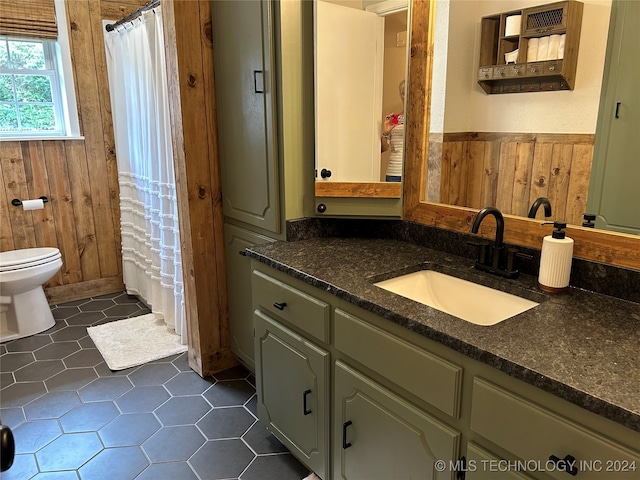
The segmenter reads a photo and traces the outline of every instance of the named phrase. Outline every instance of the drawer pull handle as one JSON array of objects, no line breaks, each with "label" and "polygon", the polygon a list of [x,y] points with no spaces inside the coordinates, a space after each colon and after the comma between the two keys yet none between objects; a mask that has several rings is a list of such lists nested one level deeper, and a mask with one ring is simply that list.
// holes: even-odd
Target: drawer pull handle
[{"label": "drawer pull handle", "polygon": [[352,425],[352,421],[348,421],[344,423],[343,422],[342,433],[342,449],[346,449],[352,446],[352,444],[347,442],[346,443],[347,428]]},{"label": "drawer pull handle", "polygon": [[575,458],[571,455],[567,455],[562,459],[554,455],[549,456],[549,461],[553,463],[557,467],[559,471],[563,471],[575,477],[578,473],[577,463]]},{"label": "drawer pull handle", "polygon": [[285,302],[274,302],[273,306],[277,309],[282,311],[287,305],[287,303]]},{"label": "drawer pull handle", "polygon": [[305,416],[310,414],[313,412],[307,408],[307,396],[312,392],[310,389],[303,391],[303,413]]}]

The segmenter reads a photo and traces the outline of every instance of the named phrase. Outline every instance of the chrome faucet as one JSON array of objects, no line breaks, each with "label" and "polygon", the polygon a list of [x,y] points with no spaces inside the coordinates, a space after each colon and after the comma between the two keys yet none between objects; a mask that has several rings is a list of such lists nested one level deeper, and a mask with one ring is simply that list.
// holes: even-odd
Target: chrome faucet
[{"label": "chrome faucet", "polygon": [[535,218],[535,217],[540,206],[544,206],[544,211],[545,217],[551,217],[552,213],[551,204],[549,200],[545,197],[539,197],[534,201],[529,210],[528,214],[528,218]]},{"label": "chrome faucet", "polygon": [[488,215],[494,216],[496,223],[495,239],[492,246],[487,240],[479,242],[468,242],[472,245],[479,247],[478,257],[474,268],[512,279],[518,278],[519,274],[518,270],[514,268],[514,258],[519,257],[531,259],[531,256],[523,254],[512,248],[506,249],[503,243],[504,227],[504,218],[500,210],[494,207],[485,207],[477,213],[473,220],[470,230],[471,233],[477,234],[481,223]]}]

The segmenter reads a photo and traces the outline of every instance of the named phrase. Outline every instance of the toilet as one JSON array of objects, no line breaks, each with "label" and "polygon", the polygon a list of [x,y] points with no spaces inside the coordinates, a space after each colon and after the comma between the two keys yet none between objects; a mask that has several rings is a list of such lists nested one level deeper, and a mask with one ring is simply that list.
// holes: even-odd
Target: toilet
[{"label": "toilet", "polygon": [[43,248],[31,248],[0,252],[0,342],[21,338],[40,333],[54,326],[55,322],[43,290],[42,286],[58,272],[62,265],[61,252],[56,248],[47,247]]}]

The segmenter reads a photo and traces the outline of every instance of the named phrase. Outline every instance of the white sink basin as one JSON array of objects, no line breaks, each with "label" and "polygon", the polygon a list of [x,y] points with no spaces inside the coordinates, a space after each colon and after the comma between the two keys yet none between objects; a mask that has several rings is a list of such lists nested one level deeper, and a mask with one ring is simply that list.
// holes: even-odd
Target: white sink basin
[{"label": "white sink basin", "polygon": [[539,305],[538,303],[510,294],[432,270],[423,270],[375,283],[374,285],[402,296],[427,305],[475,324],[486,326],[493,325]]}]

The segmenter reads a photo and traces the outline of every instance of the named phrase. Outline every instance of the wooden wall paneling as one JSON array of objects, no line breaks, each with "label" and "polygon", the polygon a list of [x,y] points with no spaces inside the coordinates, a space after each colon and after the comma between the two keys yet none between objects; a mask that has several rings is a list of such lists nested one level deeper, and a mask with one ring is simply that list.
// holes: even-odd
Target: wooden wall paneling
[{"label": "wooden wall paneling", "polygon": [[[29,198],[34,199],[45,195],[50,201],[45,203],[43,209],[32,211],[32,216],[36,241],[36,245],[40,247],[57,247],[56,227],[53,214],[52,207],[51,194],[49,184],[49,175],[45,161],[44,142],[40,141],[21,142],[27,183],[29,190]],[[47,283],[48,286],[58,285],[62,284],[62,272],[58,271]]]},{"label": "wooden wall paneling", "polygon": [[497,189],[496,201],[495,206],[504,213],[511,213],[514,187],[517,142],[503,142],[500,148]]},{"label": "wooden wall paneling", "polygon": [[[120,213],[118,171],[115,148],[115,141],[110,99],[110,94],[104,42],[104,29],[102,22],[104,18],[102,9],[101,2],[89,2],[89,11],[91,22],[91,29],[93,40],[93,52],[96,75],[97,89],[97,99],[100,106],[99,111],[101,115],[102,127],[101,158],[104,158],[106,169],[111,212],[113,235],[117,250],[121,254],[120,246],[121,242]],[[117,266],[117,273],[122,274],[122,260],[118,257]],[[127,11],[139,8],[136,4],[125,7]],[[117,20],[124,17],[116,17]],[[114,92],[117,96],[120,92]]]},{"label": "wooden wall paneling", "polygon": [[569,177],[571,170],[571,159],[573,151],[573,145],[561,144],[557,143],[553,145],[549,187],[549,199],[554,210],[554,220],[565,220],[567,205],[567,193],[569,182]]},{"label": "wooden wall paneling", "polygon": [[82,94],[78,100],[78,104],[82,119],[81,127],[85,137],[86,159],[91,191],[101,276],[105,277],[117,275],[121,272],[121,257],[120,244],[115,225],[120,220],[113,218],[112,198],[109,186],[109,172],[107,168],[104,148],[103,129],[97,72],[95,66],[94,53],[95,47],[94,42],[89,1],[85,0],[66,2],[71,27],[70,40],[75,77],[77,88]]},{"label": "wooden wall paneling", "polygon": [[185,313],[187,325],[188,347],[188,357],[189,365],[197,372],[201,374],[199,323],[199,308],[197,300],[197,294],[194,261],[193,242],[196,240],[192,236],[190,216],[190,192],[186,168],[186,162],[184,146],[185,142],[182,120],[182,104],[180,92],[181,88],[180,81],[174,8],[174,2],[166,2],[163,6],[163,27],[164,31],[169,107],[172,135],[172,141],[180,231],[181,253],[183,273]]},{"label": "wooden wall paneling", "polygon": [[516,145],[516,151],[514,177],[512,208],[510,213],[521,216],[527,216],[530,205],[529,200],[531,185],[531,173],[533,166],[533,159],[534,143],[530,142],[521,142]]},{"label": "wooden wall paneling", "polygon": [[[593,150],[593,135],[549,134],[476,133],[450,133],[444,136],[441,181],[441,203],[479,209],[492,204],[504,213],[526,217],[530,206],[537,197],[548,197],[552,204],[554,219],[564,219],[573,224],[581,224],[586,202],[586,194],[589,180]],[[537,218],[545,218],[540,209]],[[460,148],[462,142],[465,146]]]},{"label": "wooden wall paneling", "polygon": [[468,176],[467,145],[467,141],[459,141],[452,144],[450,149],[448,149],[449,155],[449,180],[450,184],[449,203],[457,205],[464,205],[466,201],[466,191]]},{"label": "wooden wall paneling", "polygon": [[[7,197],[7,191],[5,185],[5,179],[2,168],[0,166],[0,251],[6,251],[15,249],[10,218],[10,208],[16,208],[11,205],[11,199]],[[0,145],[0,157],[1,159],[4,152],[1,142]]]},{"label": "wooden wall paneling", "polygon": [[221,239],[223,225],[216,223],[221,217],[220,190],[217,166],[211,164],[217,162],[214,137],[215,125],[206,123],[214,121],[212,79],[213,66],[210,39],[210,4],[203,0],[196,1],[181,0],[166,3],[163,7],[163,20],[167,58],[167,71],[171,102],[170,106],[177,180],[177,191],[181,225],[181,239],[183,255],[189,348],[189,365],[202,376],[236,365],[238,361],[231,353],[226,306],[226,284],[223,270],[219,270],[224,264],[224,243]]},{"label": "wooden wall paneling", "polygon": [[[552,149],[552,144],[546,143],[536,143],[534,150],[534,161],[532,175],[532,180],[529,200],[531,205],[537,198],[549,196],[549,187],[551,167]],[[544,218],[543,213],[539,211],[536,218]],[[554,205],[552,203],[552,213],[555,215]]]},{"label": "wooden wall paneling", "polygon": [[451,168],[452,146],[453,142],[443,143],[442,160],[441,159],[440,181],[440,203],[452,204],[451,197]]},{"label": "wooden wall paneling", "polygon": [[29,190],[28,188],[21,145],[19,142],[0,142],[2,153],[0,156],[7,198],[9,205],[9,214],[8,218],[11,224],[14,246],[15,249],[32,248],[37,246],[33,224],[33,216],[31,212],[25,211],[20,207],[16,207],[11,204],[12,199],[16,198],[21,200],[25,199],[29,199]]},{"label": "wooden wall paneling", "polygon": [[228,315],[228,299],[227,288],[224,228],[224,218],[222,202],[222,193],[220,163],[218,155],[217,132],[217,124],[215,96],[213,45],[212,23],[210,2],[201,0],[199,4],[201,53],[202,57],[202,77],[205,100],[204,104],[207,130],[206,137],[209,144],[209,149],[207,157],[210,170],[211,193],[213,222],[213,237],[216,278],[215,292],[218,298],[218,308],[219,316],[217,344],[212,344],[214,349],[207,353],[206,363],[213,373],[238,363],[237,359],[231,354],[231,339]]},{"label": "wooden wall paneling", "polygon": [[81,141],[65,141],[66,158],[74,162],[72,167],[68,168],[68,172],[75,225],[75,233],[83,281],[95,280],[101,277],[98,249],[94,219],[92,193],[86,159],[85,143]]},{"label": "wooden wall paneling", "polygon": [[62,142],[50,142],[47,147],[46,156],[47,171],[52,172],[50,176],[50,184],[51,198],[50,207],[56,220],[57,247],[61,250],[63,265],[61,269],[64,284],[72,284],[83,281],[81,266],[78,251],[78,245],[75,233],[76,229],[73,207],[67,160]]},{"label": "wooden wall paneling", "polygon": [[574,146],[571,167],[571,179],[568,190],[567,197],[567,208],[565,217],[568,223],[576,225],[581,225],[583,220],[583,214],[588,212],[586,210],[594,149],[594,145],[583,145],[579,144]]},{"label": "wooden wall paneling", "polygon": [[482,190],[482,202],[478,208],[482,208],[488,206],[496,205],[497,201],[497,186],[499,170],[500,154],[500,143],[494,140],[484,141],[484,172]]},{"label": "wooden wall paneling", "polygon": [[466,203],[468,207],[481,209],[483,206],[483,191],[485,172],[484,166],[485,142],[475,142],[469,141],[467,144],[469,167],[469,172],[466,190]]}]

